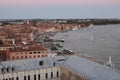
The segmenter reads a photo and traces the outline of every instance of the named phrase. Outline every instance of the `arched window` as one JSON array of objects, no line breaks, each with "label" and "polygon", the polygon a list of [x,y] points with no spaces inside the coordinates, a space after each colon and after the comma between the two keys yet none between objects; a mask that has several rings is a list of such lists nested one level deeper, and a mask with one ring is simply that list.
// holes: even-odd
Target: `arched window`
[{"label": "arched window", "polygon": [[48,78],[48,74],[46,72],[46,80]]},{"label": "arched window", "polygon": [[24,80],[26,80],[26,76],[24,76]]},{"label": "arched window", "polygon": [[36,80],[36,75],[34,75],[34,80]]},{"label": "arched window", "polygon": [[16,76],[16,80],[19,80],[18,76],[17,78]]},{"label": "arched window", "polygon": [[54,61],[53,66],[55,66],[55,62]]},{"label": "arched window", "polygon": [[27,59],[27,56],[24,57]]},{"label": "arched window", "polygon": [[57,70],[57,77],[59,77],[59,72]]},{"label": "arched window", "polygon": [[38,80],[40,80],[40,74],[38,74]]},{"label": "arched window", "polygon": [[23,56],[21,56],[21,59],[23,59]]},{"label": "arched window", "polygon": [[11,80],[11,78],[8,79]]},{"label": "arched window", "polygon": [[15,59],[13,55],[12,59],[14,60]]},{"label": "arched window", "polygon": [[51,72],[51,78],[53,78],[53,72]]},{"label": "arched window", "polygon": [[14,71],[14,67],[12,67],[12,71]]},{"label": "arched window", "polygon": [[4,69],[2,67],[1,72],[4,72]]},{"label": "arched window", "polygon": [[8,67],[6,68],[7,72],[9,72],[9,68]]},{"label": "arched window", "polygon": [[28,57],[31,58],[31,56]]},{"label": "arched window", "polygon": [[37,56],[40,57],[40,55]]},{"label": "arched window", "polygon": [[30,75],[28,75],[28,80],[30,80]]},{"label": "arched window", "polygon": [[44,55],[41,56],[44,57]]}]

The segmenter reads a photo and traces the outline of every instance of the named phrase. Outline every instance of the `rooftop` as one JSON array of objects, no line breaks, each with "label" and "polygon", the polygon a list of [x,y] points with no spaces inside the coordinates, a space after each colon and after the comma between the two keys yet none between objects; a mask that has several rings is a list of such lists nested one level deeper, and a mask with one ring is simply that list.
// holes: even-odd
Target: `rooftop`
[{"label": "rooftop", "polygon": [[[13,66],[15,69],[15,71],[23,71],[36,70],[42,68],[50,68],[56,66],[59,66],[64,67],[73,72],[78,74],[82,74],[86,75],[89,79],[90,80],[120,80],[120,73],[117,71],[105,66],[106,65],[102,65],[98,63],[91,61],[81,57],[73,56],[63,57],[65,56],[55,56],[57,57],[41,58],[30,59],[20,60],[8,61],[4,61],[0,63],[0,68],[5,67],[9,67]],[[43,66],[41,66],[39,65],[39,61],[43,61]],[[55,65],[54,64],[55,62]]]},{"label": "rooftop", "polygon": [[[17,71],[23,71],[36,70],[42,68],[48,68],[56,66],[58,66],[57,61],[57,60],[62,59],[64,59],[64,57],[60,56],[53,58],[52,57],[46,58],[41,58],[27,59],[20,60],[6,61],[2,61],[0,64],[0,70],[2,67],[5,68],[3,67],[8,68],[6,67],[10,68],[8,67],[14,67],[14,70]],[[39,64],[40,61],[43,61],[43,65],[41,67]],[[54,66],[53,63],[56,63]]]},{"label": "rooftop", "polygon": [[35,46],[33,47],[26,47],[22,48],[24,47],[12,48],[11,47],[10,52],[17,52],[30,51],[47,51],[47,49],[45,47],[41,46]]},{"label": "rooftop", "polygon": [[117,71],[105,66],[92,61],[88,60],[87,59],[75,56],[72,56],[68,58],[64,63],[64,64],[61,65],[72,71],[77,73],[86,75],[90,80],[120,80],[120,73],[118,72]]}]

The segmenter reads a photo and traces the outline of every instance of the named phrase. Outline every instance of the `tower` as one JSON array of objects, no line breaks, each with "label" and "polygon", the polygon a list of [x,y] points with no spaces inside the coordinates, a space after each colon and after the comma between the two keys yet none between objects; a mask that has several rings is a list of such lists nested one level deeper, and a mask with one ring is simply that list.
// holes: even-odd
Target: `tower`
[{"label": "tower", "polygon": [[33,33],[30,33],[30,40],[33,41],[34,40],[34,36]]}]

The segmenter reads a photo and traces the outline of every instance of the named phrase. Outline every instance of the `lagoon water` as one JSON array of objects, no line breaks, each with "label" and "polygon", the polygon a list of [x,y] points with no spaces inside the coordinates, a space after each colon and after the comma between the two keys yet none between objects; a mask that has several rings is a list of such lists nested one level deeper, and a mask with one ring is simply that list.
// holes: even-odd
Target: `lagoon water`
[{"label": "lagoon water", "polygon": [[53,38],[55,39],[59,39],[64,38],[65,40],[65,42],[63,44],[64,47],[70,49],[75,52],[83,54],[87,54],[97,58],[100,58],[106,61],[107,61],[109,56],[113,57],[112,58],[112,61],[115,65],[116,68],[120,70],[120,24],[116,25],[107,25],[97,26],[86,28],[81,29],[79,30],[73,31],[69,31],[64,33],[60,32],[56,34]]}]

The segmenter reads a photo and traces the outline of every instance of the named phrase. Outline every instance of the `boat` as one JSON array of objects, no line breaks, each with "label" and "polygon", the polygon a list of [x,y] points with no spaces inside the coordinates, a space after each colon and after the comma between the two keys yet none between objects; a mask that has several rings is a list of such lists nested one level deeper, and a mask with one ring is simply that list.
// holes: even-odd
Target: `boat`
[{"label": "boat", "polygon": [[94,26],[95,25],[91,24],[87,27],[91,28],[94,27]]},{"label": "boat", "polygon": [[62,37],[61,42],[64,42],[64,39]]},{"label": "boat", "polygon": [[74,31],[79,30],[77,29],[79,28],[75,27],[71,30]]}]

